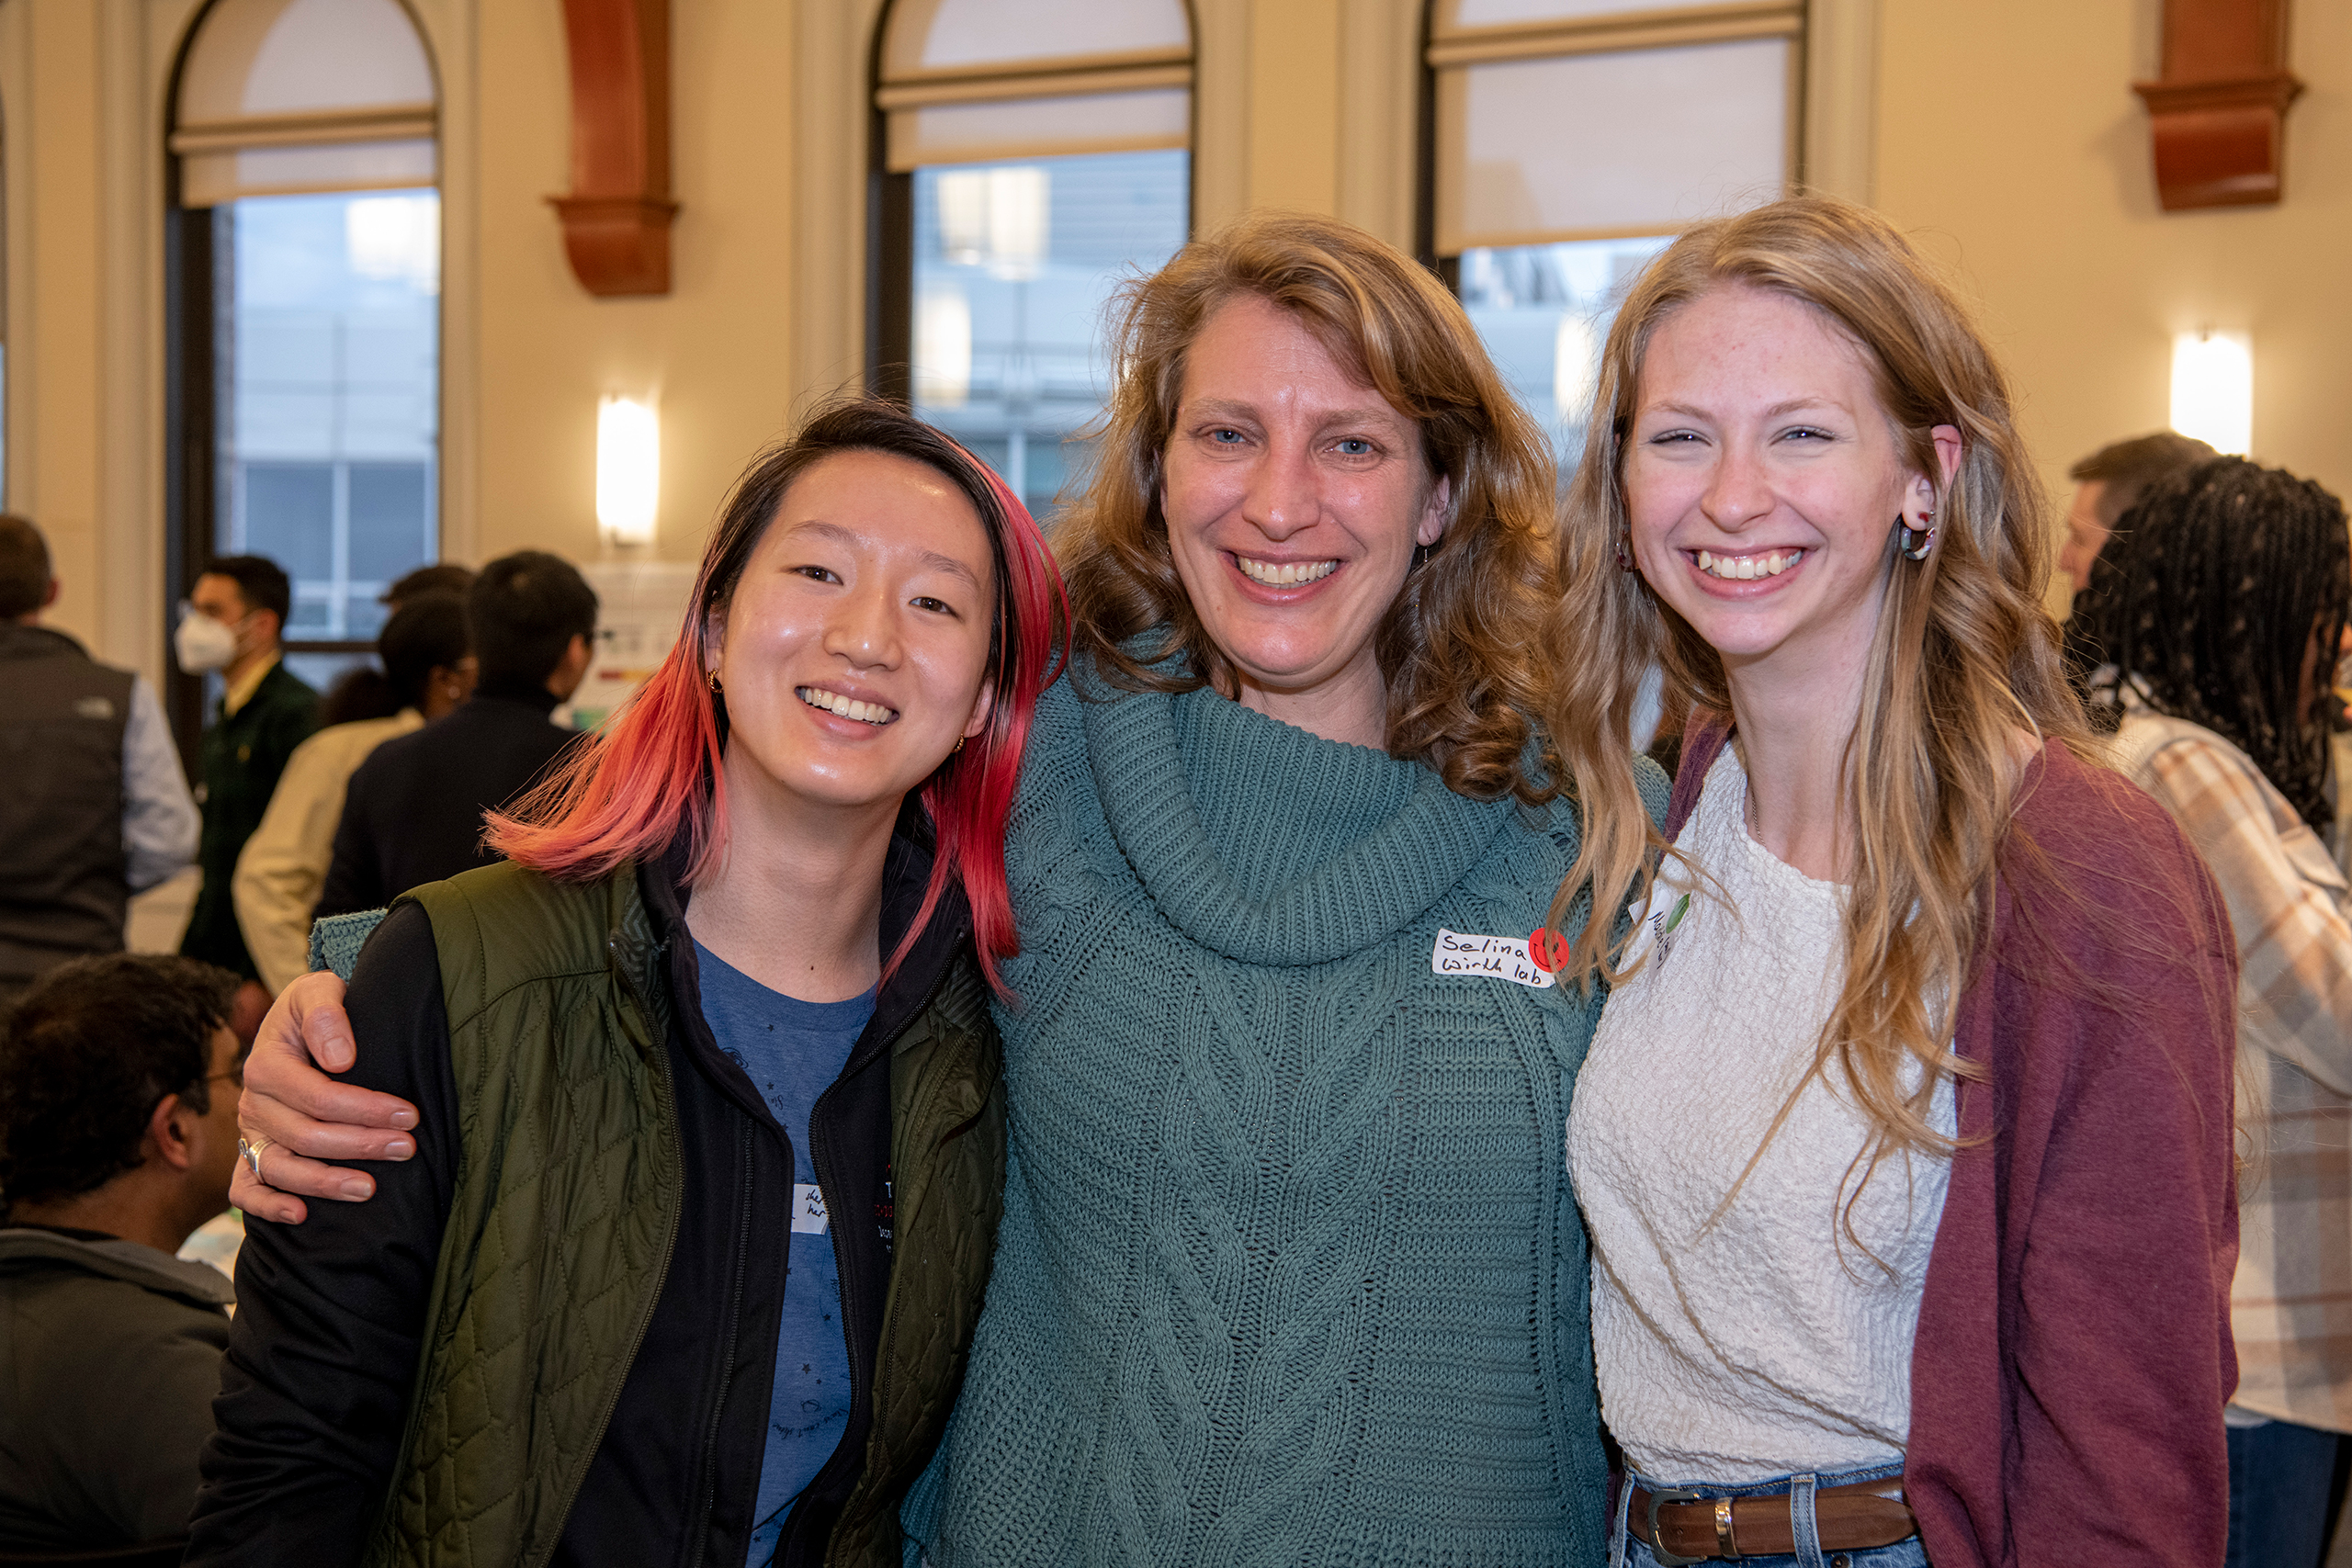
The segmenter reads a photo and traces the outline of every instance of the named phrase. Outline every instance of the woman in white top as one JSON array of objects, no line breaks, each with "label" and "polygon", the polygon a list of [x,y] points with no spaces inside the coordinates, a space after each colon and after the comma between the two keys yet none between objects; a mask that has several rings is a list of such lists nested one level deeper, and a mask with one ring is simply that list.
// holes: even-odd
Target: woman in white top
[{"label": "woman in white top", "polygon": [[2158,484],[2125,514],[2075,613],[2107,661],[2096,694],[2115,699],[2115,764],[2170,811],[2207,862],[2225,898],[2240,950],[2239,1117],[2250,1155],[2231,1310],[2242,1379],[2229,1409],[2231,1567],[2317,1568],[2342,1435],[2352,1430],[2352,930],[2342,909],[2346,882],[2319,836],[2348,803],[2328,800],[2329,670],[2352,598],[2345,507],[2319,484],[2237,458],[2221,458]]},{"label": "woman in white top", "polygon": [[[2220,1556],[2226,1477],[2220,1410],[2233,1374],[2221,1319],[2233,1247],[2228,1080],[2233,956],[2212,886],[2171,823],[2115,775],[2085,765],[2092,747],[2040,602],[2052,534],[2000,372],[1960,305],[1897,233],[1859,208],[1804,198],[1690,231],[1635,285],[1608,340],[1593,430],[1562,529],[1564,600],[1551,630],[1561,690],[1553,727],[1589,828],[1566,884],[1608,908],[1631,892],[1636,920],[1544,946],[1566,972],[1606,976],[1613,990],[1572,1102],[1566,1151],[1593,1244],[1592,1322],[1604,1418],[1625,1455],[1611,1559],[1638,1565],[1736,1557],[1845,1568],[2037,1561],[2211,1563]],[[1622,744],[1640,673],[1655,660],[1694,715],[1664,837],[1638,812]]]}]

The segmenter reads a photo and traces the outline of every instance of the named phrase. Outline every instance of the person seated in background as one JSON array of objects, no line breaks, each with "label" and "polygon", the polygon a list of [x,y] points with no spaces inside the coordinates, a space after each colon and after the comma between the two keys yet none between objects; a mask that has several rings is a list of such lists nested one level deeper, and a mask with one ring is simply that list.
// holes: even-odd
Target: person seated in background
[{"label": "person seated in background", "polygon": [[[399,697],[386,671],[376,663],[362,663],[340,676],[320,704],[320,724],[322,728],[347,723],[396,716],[406,705]],[[469,568],[448,562],[416,568],[394,581],[378,599],[390,615],[397,615],[408,604],[428,593],[444,593],[462,599],[476,575]]]},{"label": "person seated in background", "polygon": [[2352,597],[2352,557],[2343,504],[2317,484],[2233,457],[2160,481],[2121,517],[2078,615],[2088,617],[2114,671],[2113,704],[2098,711],[2116,725],[2115,764],[2170,811],[2208,863],[2225,900],[2241,956],[2237,1117],[2247,1169],[2231,1309],[2240,1379],[2229,1409],[2229,1565],[2316,1568],[2341,1438],[2352,1423],[2352,930],[2342,908],[2347,884],[2319,837],[2328,828],[2329,677]]},{"label": "person seated in background", "polygon": [[77,956],[121,950],[128,896],[175,874],[196,854],[199,818],[154,691],[143,676],[95,662],[74,638],[39,623],[60,592],[44,538],[29,520],[0,513],[0,686],[7,694],[0,708],[0,1015],[41,973]]},{"label": "person seated in background", "polygon": [[282,663],[281,635],[292,603],[290,580],[276,563],[256,555],[217,558],[199,575],[174,638],[177,662],[187,674],[220,673],[225,685],[199,744],[202,825],[198,858],[204,877],[178,952],[234,972],[243,981],[232,1026],[248,1042],[270,999],[245,943],[232,903],[232,881],[238,855],[259,824],[291,753],[317,728],[318,695]]},{"label": "person seated in background", "polygon": [[501,859],[481,844],[484,811],[504,807],[543,774],[574,736],[548,716],[580,686],[589,666],[598,608],[597,597],[572,565],[546,552],[522,550],[483,567],[467,596],[467,620],[480,675],[473,694],[446,717],[378,747],[352,775],[316,917],[382,908],[411,888]]},{"label": "person seated in background", "polygon": [[264,983],[274,995],[307,969],[311,911],[323,886],[350,777],[379,745],[446,716],[470,695],[477,679],[461,596],[444,591],[417,595],[392,615],[378,638],[378,653],[399,706],[393,716],[329,726],[304,741],[289,761],[266,814],[237,862],[234,895],[239,924]]},{"label": "person seated in background", "polygon": [[218,1269],[173,1256],[191,1232],[225,1209],[238,1137],[235,1113],[243,1050],[228,1024],[238,977],[196,960],[155,954],[115,954],[76,960],[49,973],[0,1030],[0,1187],[8,1201],[0,1237],[0,1543],[16,1550],[91,1551],[184,1536],[197,1494],[198,1452],[210,1434],[233,1288]]}]

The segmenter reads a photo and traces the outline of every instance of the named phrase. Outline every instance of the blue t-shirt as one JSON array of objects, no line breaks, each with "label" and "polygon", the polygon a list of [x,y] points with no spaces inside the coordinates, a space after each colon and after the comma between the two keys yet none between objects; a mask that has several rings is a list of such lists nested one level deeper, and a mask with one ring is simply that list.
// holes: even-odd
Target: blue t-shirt
[{"label": "blue t-shirt", "polygon": [[795,1154],[791,1259],[777,1344],[770,1426],[763,1455],[749,1563],[764,1564],[773,1556],[790,1506],[836,1450],[846,1429],[852,1397],[849,1361],[841,1317],[839,1269],[810,1153],[809,1117],[817,1100],[836,1078],[875,1010],[875,992],[833,1003],[809,1003],[775,992],[724,963],[696,942],[703,1015],[718,1048],[741,1066],[791,1138]]}]

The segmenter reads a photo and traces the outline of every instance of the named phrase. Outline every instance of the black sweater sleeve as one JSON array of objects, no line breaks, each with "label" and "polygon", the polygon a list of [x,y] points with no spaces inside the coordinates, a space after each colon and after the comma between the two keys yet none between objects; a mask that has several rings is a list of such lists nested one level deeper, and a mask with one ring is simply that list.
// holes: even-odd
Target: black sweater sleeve
[{"label": "black sweater sleeve", "polygon": [[378,1192],[366,1203],[310,1200],[306,1224],[283,1226],[250,1217],[236,1275],[239,1301],[214,1409],[216,1430],[204,1450],[188,1564],[284,1564],[312,1568],[355,1563],[383,1501],[398,1456],[457,1167],[458,1141],[448,1030],[431,925],[422,908],[406,904],[388,917],[361,952],[345,1000],[360,1055],[346,1080],[406,1098],[418,1107],[417,1154],[408,1162],[368,1164]]}]

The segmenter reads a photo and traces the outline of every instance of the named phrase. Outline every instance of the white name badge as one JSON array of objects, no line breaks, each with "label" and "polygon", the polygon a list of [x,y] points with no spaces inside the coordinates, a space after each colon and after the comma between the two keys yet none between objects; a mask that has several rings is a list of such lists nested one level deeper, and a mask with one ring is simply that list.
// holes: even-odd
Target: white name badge
[{"label": "white name badge", "polygon": [[791,1227],[793,1233],[810,1234],[825,1234],[829,1227],[829,1217],[820,1188],[816,1183],[797,1183],[795,1187]]},{"label": "white name badge", "polygon": [[1432,973],[1501,979],[1533,988],[1552,988],[1555,983],[1554,976],[1538,968],[1532,960],[1526,939],[1462,933],[1441,928],[1434,942],[1431,957]]}]

